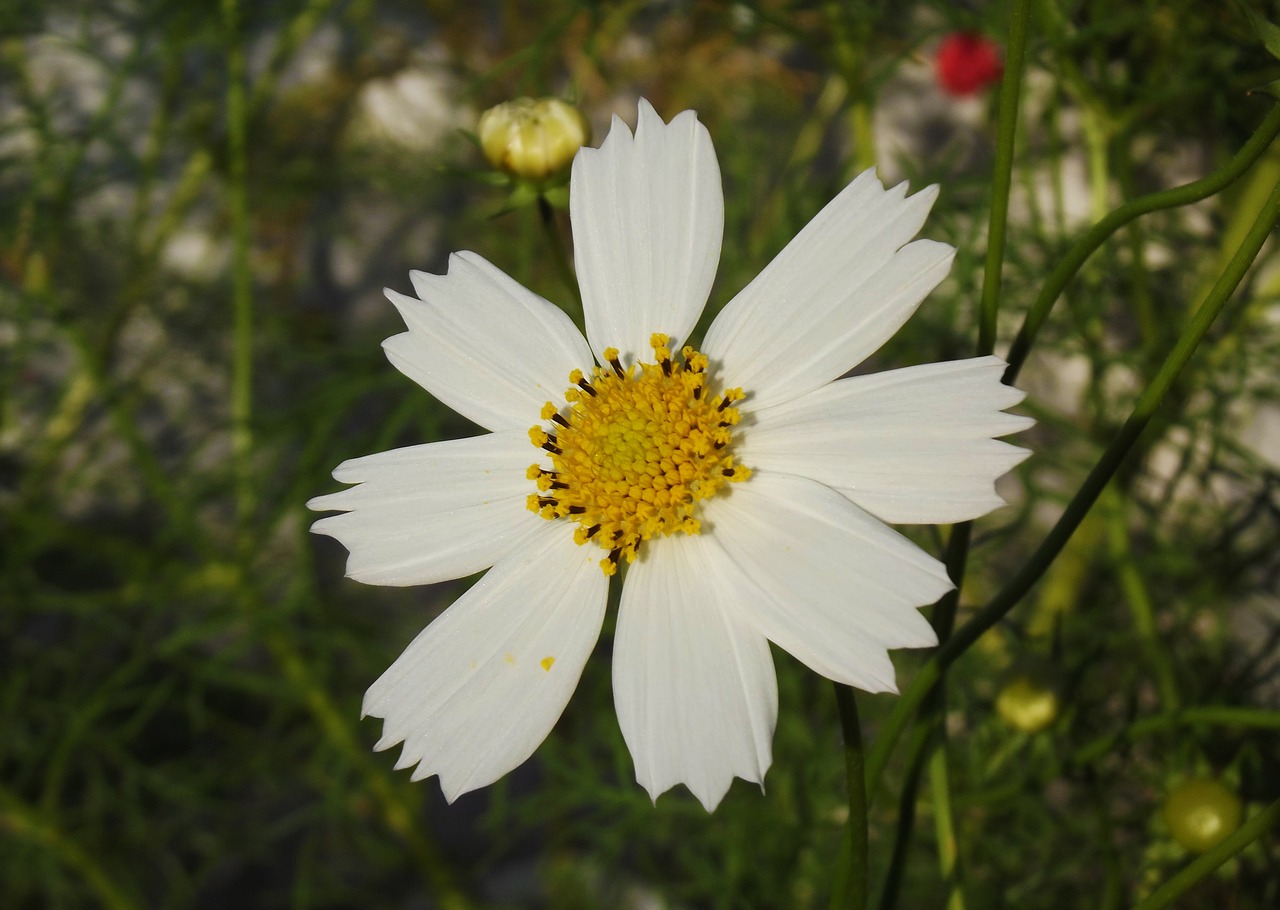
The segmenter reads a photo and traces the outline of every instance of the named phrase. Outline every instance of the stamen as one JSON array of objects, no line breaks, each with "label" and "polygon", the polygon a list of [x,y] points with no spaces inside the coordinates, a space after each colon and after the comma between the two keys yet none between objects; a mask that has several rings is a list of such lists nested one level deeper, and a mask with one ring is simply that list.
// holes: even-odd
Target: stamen
[{"label": "stamen", "polygon": [[748,480],[751,472],[726,452],[741,416],[734,404],[744,396],[740,388],[706,395],[708,358],[687,345],[681,350],[682,361],[673,360],[666,335],[655,334],[649,338],[655,360],[624,368],[616,347],[601,352],[605,366],[594,367],[589,378],[580,370],[571,371],[563,407],[547,401],[539,415],[557,428],[554,434],[540,425],[529,430],[532,443],[550,454],[552,470],[534,464],[526,474],[540,492],[529,496],[529,508],[546,519],[569,518],[577,523],[573,537],[580,546],[592,540],[609,554],[599,564],[606,575],[614,574],[622,560],[634,562],[644,541],[658,535],[697,534],[702,529],[696,514],[699,502],[716,494],[725,484]]},{"label": "stamen", "polygon": [[626,375],[619,358],[619,352],[617,348],[609,347],[604,352],[604,358],[612,367],[618,378],[625,379]]}]

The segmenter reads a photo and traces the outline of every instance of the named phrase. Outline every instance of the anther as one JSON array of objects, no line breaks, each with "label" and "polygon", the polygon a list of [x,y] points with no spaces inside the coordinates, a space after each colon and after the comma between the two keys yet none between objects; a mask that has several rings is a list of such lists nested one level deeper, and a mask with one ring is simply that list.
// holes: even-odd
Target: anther
[{"label": "anther", "polygon": [[695,535],[701,532],[695,513],[698,502],[715,495],[726,483],[747,480],[751,471],[723,453],[731,446],[734,426],[740,422],[740,411],[733,405],[744,397],[741,389],[719,389],[707,383],[708,358],[686,345],[679,360],[673,358],[668,336],[656,333],[650,340],[654,356],[648,362],[625,365],[617,348],[604,349],[591,373],[574,369],[569,375],[569,387],[561,402],[545,402],[540,412],[542,423],[529,431],[531,443],[551,454],[551,470],[531,465],[527,474],[538,490],[527,498],[527,507],[546,520],[569,518],[576,523],[572,536],[577,545],[592,542],[608,555],[598,563],[606,576],[615,574],[622,562],[632,563],[647,539],[675,534]]}]

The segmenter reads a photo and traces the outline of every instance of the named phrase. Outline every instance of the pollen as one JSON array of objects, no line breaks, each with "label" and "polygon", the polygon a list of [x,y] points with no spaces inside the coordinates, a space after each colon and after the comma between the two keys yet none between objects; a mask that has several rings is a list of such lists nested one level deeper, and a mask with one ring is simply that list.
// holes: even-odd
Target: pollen
[{"label": "pollen", "polygon": [[620,559],[633,562],[643,542],[658,535],[699,534],[698,503],[717,494],[727,483],[745,481],[752,473],[731,455],[733,429],[742,418],[736,404],[744,398],[742,389],[726,389],[713,395],[707,384],[707,358],[689,346],[683,347],[681,360],[673,360],[666,335],[654,334],[650,340],[656,362],[634,364],[624,368],[614,347],[604,350],[605,365],[594,368],[589,379],[580,369],[571,372],[563,410],[548,401],[539,417],[548,424],[531,427],[530,441],[549,455],[553,467],[531,466],[526,474],[538,490],[528,496],[528,508],[547,520],[568,519],[578,524],[573,537],[579,545],[593,543],[608,552],[599,564],[607,576],[616,573]]}]

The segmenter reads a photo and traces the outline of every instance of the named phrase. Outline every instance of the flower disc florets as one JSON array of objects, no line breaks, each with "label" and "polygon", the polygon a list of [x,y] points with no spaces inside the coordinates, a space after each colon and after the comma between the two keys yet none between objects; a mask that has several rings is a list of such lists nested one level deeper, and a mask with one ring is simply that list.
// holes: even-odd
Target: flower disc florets
[{"label": "flower disc florets", "polygon": [[657,363],[637,363],[624,369],[614,347],[603,352],[609,367],[595,367],[589,381],[579,369],[572,372],[564,412],[548,401],[540,416],[555,425],[549,429],[537,425],[529,430],[532,443],[550,453],[553,469],[530,466],[527,477],[536,481],[539,492],[528,497],[528,508],[547,519],[569,517],[581,524],[574,537],[579,545],[592,541],[610,552],[600,563],[606,575],[615,573],[620,556],[633,562],[641,542],[659,534],[700,533],[695,504],[719,491],[728,482],[742,482],[752,473],[729,453],[733,427],[741,418],[733,404],[743,399],[742,389],[728,389],[713,397],[706,388],[707,358],[688,345],[682,349],[683,362],[672,361],[667,335],[655,334],[650,340]]}]

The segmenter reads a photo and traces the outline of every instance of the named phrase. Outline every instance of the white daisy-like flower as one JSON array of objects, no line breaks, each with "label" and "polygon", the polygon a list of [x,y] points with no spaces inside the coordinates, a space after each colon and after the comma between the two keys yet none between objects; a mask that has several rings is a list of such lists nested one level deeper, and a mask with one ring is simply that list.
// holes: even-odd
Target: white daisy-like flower
[{"label": "white daisy-like flower", "polygon": [[778,700],[770,640],[825,677],[872,692],[896,691],[888,649],[935,645],[935,633],[918,610],[953,587],[940,563],[884,523],[949,523],[976,518],[1002,504],[993,482],[1028,454],[994,438],[1029,427],[1029,419],[1000,412],[1024,396],[1000,382],[1003,362],[991,356],[839,379],[891,337],[949,271],[954,248],[916,236],[937,195],[936,186],[907,198],[905,184],[886,191],[871,170],[856,178],[715,318],[699,351],[683,345],[707,302],[722,242],[723,200],[718,166],[706,128],[687,110],[667,124],[642,100],[634,136],[618,118],[600,149],[583,149],[573,163],[569,201],[587,338],[562,311],[471,252],[452,255],[446,275],[410,274],[417,298],[387,290],[409,329],[383,343],[392,364],[489,434],[404,448],[343,462],[333,477],[357,486],[311,500],[312,509],[342,511],[313,525],[349,548],[348,576],[373,585],[426,585],[490,570],[424,630],[366,693],[363,713],[385,719],[378,750],[403,743],[398,769],[415,765],[414,780],[437,774],[447,800],[491,783],[529,758],[560,717],[601,631],[611,574],[624,575],[613,650],[613,685],[619,722],[640,782],[654,798],[681,782],[711,811],[736,777],[760,783],[769,767]]}]

